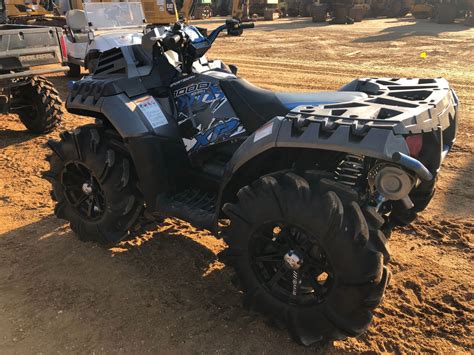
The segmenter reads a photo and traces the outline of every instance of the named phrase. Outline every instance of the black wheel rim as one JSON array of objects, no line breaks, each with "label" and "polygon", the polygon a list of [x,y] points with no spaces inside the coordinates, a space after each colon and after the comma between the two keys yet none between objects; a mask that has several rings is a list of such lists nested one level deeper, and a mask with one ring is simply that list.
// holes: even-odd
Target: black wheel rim
[{"label": "black wheel rim", "polygon": [[64,188],[66,198],[71,206],[83,217],[91,221],[100,219],[104,215],[106,203],[104,194],[100,184],[92,172],[84,165],[78,162],[74,162],[66,165],[62,173],[61,181]]},{"label": "black wheel rim", "polygon": [[[252,236],[249,246],[249,254],[252,268],[257,278],[266,290],[283,302],[294,305],[310,306],[323,302],[331,288],[334,276],[326,254],[319,244],[316,238],[297,226],[281,222],[270,222],[259,227]],[[298,259],[301,263],[295,263]]]}]

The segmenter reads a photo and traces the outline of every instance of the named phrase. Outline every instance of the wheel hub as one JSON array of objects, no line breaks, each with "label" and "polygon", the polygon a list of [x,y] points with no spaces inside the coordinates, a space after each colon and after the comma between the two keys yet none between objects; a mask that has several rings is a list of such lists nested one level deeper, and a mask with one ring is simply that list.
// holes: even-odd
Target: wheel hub
[{"label": "wheel hub", "polygon": [[83,183],[82,187],[82,191],[87,195],[91,195],[93,192],[92,184],[90,182],[86,182],[84,183]]},{"label": "wheel hub", "polygon": [[100,219],[106,210],[105,195],[98,180],[87,166],[79,162],[72,162],[66,165],[62,173],[61,181],[65,191],[65,197],[73,208],[76,209],[79,214],[91,221],[94,221]]},{"label": "wheel hub", "polygon": [[296,251],[292,250],[290,250],[285,254],[283,258],[285,262],[285,265],[292,270],[299,270],[303,263],[303,257],[299,255]]},{"label": "wheel hub", "polygon": [[292,304],[307,305],[323,302],[332,285],[333,274],[324,251],[314,237],[301,228],[282,221],[263,223],[253,235],[249,246],[252,265],[255,275],[267,290],[282,301]]}]

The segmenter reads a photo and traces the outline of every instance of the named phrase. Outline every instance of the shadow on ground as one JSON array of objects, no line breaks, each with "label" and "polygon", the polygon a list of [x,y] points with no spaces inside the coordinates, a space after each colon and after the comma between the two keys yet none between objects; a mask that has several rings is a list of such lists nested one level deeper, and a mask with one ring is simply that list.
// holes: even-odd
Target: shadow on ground
[{"label": "shadow on ground", "polygon": [[[387,27],[380,31],[379,34],[356,39],[352,42],[359,43],[381,42],[386,41],[394,41],[401,40],[407,37],[420,36],[438,37],[439,35],[443,33],[464,31],[469,29],[469,27],[458,24],[437,24],[435,25],[427,20],[421,20],[407,19],[403,18],[398,20],[389,21],[388,23],[394,23],[403,22],[403,25],[391,27]],[[409,25],[405,23],[409,21]]]},{"label": "shadow on ground", "polygon": [[[291,18],[286,19],[281,19],[271,22],[272,23],[267,22],[263,24],[256,22],[256,28],[263,31],[284,30],[294,30],[303,28],[314,27],[325,27],[330,25],[330,22],[324,23],[313,23],[311,18],[301,18],[297,19]],[[344,25],[333,25],[336,26],[346,26]]]},{"label": "shadow on ground", "polygon": [[[438,193],[442,190],[442,198],[439,204],[441,205],[445,215],[456,217],[466,217],[468,218],[473,216],[474,202],[474,183],[472,179],[474,175],[474,160],[472,156],[473,151],[466,145],[459,146],[455,144],[452,150],[448,155],[442,167],[437,183]],[[459,165],[460,161],[465,161]],[[456,163],[451,162],[456,161]]]},{"label": "shadow on ground", "polygon": [[167,220],[154,231],[143,237],[107,249],[78,241],[67,225],[51,215],[38,221],[0,235],[0,255],[3,266],[0,270],[0,307],[4,315],[0,321],[0,331],[6,329],[5,336],[0,341],[0,347],[5,350],[47,352],[70,350],[81,352],[103,351],[108,352],[122,351],[127,352],[213,352],[217,351],[258,352],[262,350],[284,352],[326,352],[334,350],[329,345],[304,348],[295,344],[285,331],[271,326],[260,316],[250,313],[242,308],[241,295],[230,283],[231,272],[217,263],[215,251],[205,246],[210,235],[174,220]]},{"label": "shadow on ground", "polygon": [[25,130],[17,131],[19,130],[4,129],[0,129],[0,149],[3,149],[13,145],[28,141],[37,137],[37,135],[30,133],[25,127]]}]

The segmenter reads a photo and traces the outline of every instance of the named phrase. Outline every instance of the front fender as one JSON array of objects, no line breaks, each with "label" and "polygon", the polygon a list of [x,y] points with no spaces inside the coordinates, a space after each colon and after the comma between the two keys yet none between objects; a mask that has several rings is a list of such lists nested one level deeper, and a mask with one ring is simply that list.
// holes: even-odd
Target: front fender
[{"label": "front fender", "polygon": [[67,107],[70,112],[96,117],[106,121],[117,131],[122,138],[132,158],[138,178],[141,190],[150,211],[155,209],[158,195],[171,189],[175,181],[175,177],[183,174],[179,172],[186,167],[188,158],[178,131],[176,122],[173,118],[172,108],[168,98],[156,98],[149,95],[139,95],[131,99],[123,93],[110,96],[102,96],[99,91],[103,88],[97,80],[88,82],[84,80],[80,87],[68,97]]}]

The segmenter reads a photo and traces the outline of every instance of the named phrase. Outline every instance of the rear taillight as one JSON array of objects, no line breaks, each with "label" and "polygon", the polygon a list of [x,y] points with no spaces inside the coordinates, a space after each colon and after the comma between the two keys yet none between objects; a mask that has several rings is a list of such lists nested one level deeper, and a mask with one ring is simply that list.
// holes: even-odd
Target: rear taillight
[{"label": "rear taillight", "polygon": [[418,157],[421,151],[423,144],[423,138],[422,134],[417,134],[415,135],[407,136],[405,139],[409,149],[410,155],[412,157]]},{"label": "rear taillight", "polygon": [[62,56],[63,62],[67,62],[68,58],[67,48],[66,39],[66,35],[63,34],[60,39],[60,44]]}]

